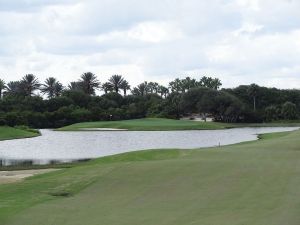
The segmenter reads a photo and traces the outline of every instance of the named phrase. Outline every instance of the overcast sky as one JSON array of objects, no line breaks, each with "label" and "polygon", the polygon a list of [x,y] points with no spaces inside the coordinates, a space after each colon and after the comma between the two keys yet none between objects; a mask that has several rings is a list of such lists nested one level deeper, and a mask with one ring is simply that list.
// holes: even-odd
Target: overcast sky
[{"label": "overcast sky", "polygon": [[204,75],[221,78],[224,87],[232,87],[242,84],[258,83],[260,85],[282,88],[300,88],[300,0],[136,0],[0,0],[0,77],[7,81],[20,79],[24,74],[32,73],[38,76],[42,82],[48,76],[56,77],[65,84],[78,78],[84,72],[90,71],[96,74],[103,83],[112,74],[123,74],[133,86],[145,80],[166,83],[174,78],[188,75],[197,78]]}]

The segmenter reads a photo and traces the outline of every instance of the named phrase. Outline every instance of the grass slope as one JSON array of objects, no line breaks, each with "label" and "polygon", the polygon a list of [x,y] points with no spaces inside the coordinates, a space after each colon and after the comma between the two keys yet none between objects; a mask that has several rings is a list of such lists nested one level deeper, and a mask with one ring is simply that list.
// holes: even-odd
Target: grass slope
[{"label": "grass slope", "polygon": [[16,139],[20,138],[24,138],[35,137],[39,135],[37,132],[30,131],[26,130],[18,129],[10,127],[6,127],[0,126],[0,141],[5,140]]},{"label": "grass slope", "polygon": [[196,224],[203,225],[300,225],[300,131],[295,132],[264,135],[262,140],[217,148],[194,150],[160,150],[135,152],[102,158],[67,169],[30,178],[21,183],[10,185],[0,185],[0,225],[80,225],[84,224],[93,225],[192,225]]},{"label": "grass slope", "polygon": [[127,120],[119,121],[109,121],[91,122],[79,123],[68,126],[58,129],[62,131],[74,131],[82,129],[93,128],[111,128],[124,129],[140,131],[147,131],[168,130],[190,130],[213,129],[221,129],[226,128],[231,126],[223,123],[209,122],[205,122],[207,123],[202,122],[192,121],[174,120],[170,119],[150,118],[146,118],[144,119]]}]

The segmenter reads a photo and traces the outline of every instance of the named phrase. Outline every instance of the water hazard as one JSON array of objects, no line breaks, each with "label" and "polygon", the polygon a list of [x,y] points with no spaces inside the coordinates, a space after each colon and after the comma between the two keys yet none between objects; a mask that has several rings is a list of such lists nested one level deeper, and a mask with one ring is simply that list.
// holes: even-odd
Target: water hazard
[{"label": "water hazard", "polygon": [[254,140],[257,140],[257,134],[276,132],[290,131],[298,129],[294,127],[275,127],[273,128],[240,128],[221,130],[182,131],[93,131],[71,132],[65,132],[46,130],[41,130],[42,136],[34,138],[3,141],[0,142],[0,165],[7,165],[20,164],[24,165],[41,164],[52,164],[82,160],[94,158],[121,153],[139,150],[177,148],[184,149],[210,147],[221,145],[225,145]]}]

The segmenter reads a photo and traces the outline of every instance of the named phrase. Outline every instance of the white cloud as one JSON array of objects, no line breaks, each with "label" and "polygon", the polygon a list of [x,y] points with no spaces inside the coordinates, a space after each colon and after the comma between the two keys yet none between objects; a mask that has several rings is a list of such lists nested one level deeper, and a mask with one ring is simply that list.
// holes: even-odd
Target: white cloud
[{"label": "white cloud", "polygon": [[169,41],[174,39],[181,38],[183,35],[181,31],[174,25],[172,23],[164,22],[144,22],[137,25],[137,26],[133,28],[128,31],[128,37],[131,38],[138,40],[145,41],[145,42],[158,43],[164,41]]},{"label": "white cloud", "polygon": [[262,10],[261,9],[259,2],[260,3],[263,1],[259,0],[237,0],[237,3],[241,6],[246,8],[249,9],[256,11]]},{"label": "white cloud", "polygon": [[0,0],[0,76],[7,80],[15,80],[27,73],[36,73],[42,80],[49,76],[56,76],[65,83],[77,79],[84,71],[93,71],[103,81],[113,74],[123,74],[134,85],[145,80],[157,80],[165,83],[178,76],[182,77],[188,74],[197,77],[204,75],[220,77],[223,81],[225,87],[235,86],[239,84],[256,82],[262,85],[296,88],[300,86],[300,70],[299,66],[300,46],[300,15],[298,11],[300,7],[300,1],[292,0],[279,0],[275,3],[271,0],[213,0],[209,1],[189,0],[155,0],[151,1],[135,0],[62,0],[58,1],[16,0]]}]

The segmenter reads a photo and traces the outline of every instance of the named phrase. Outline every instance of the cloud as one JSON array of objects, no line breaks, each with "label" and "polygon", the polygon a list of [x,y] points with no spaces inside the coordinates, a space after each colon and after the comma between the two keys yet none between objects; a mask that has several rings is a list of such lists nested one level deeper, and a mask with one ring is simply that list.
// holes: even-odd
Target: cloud
[{"label": "cloud", "polygon": [[27,12],[29,13],[33,11],[39,10],[41,8],[53,5],[61,5],[74,3],[77,0],[0,0],[0,11],[8,11],[23,12]]},{"label": "cloud", "polygon": [[56,76],[65,83],[76,79],[85,71],[93,71],[103,81],[113,74],[123,74],[134,85],[145,80],[155,80],[166,83],[178,76],[183,77],[187,75],[198,77],[206,75],[222,78],[225,87],[256,82],[261,85],[296,88],[300,86],[300,69],[298,65],[300,53],[300,15],[298,11],[300,2],[295,0],[278,0],[275,5],[272,0],[213,0],[209,1],[187,0],[155,0],[151,1],[137,0],[22,0],[0,0],[0,76],[7,80],[15,80],[27,73],[36,73],[42,80],[49,76]]}]

